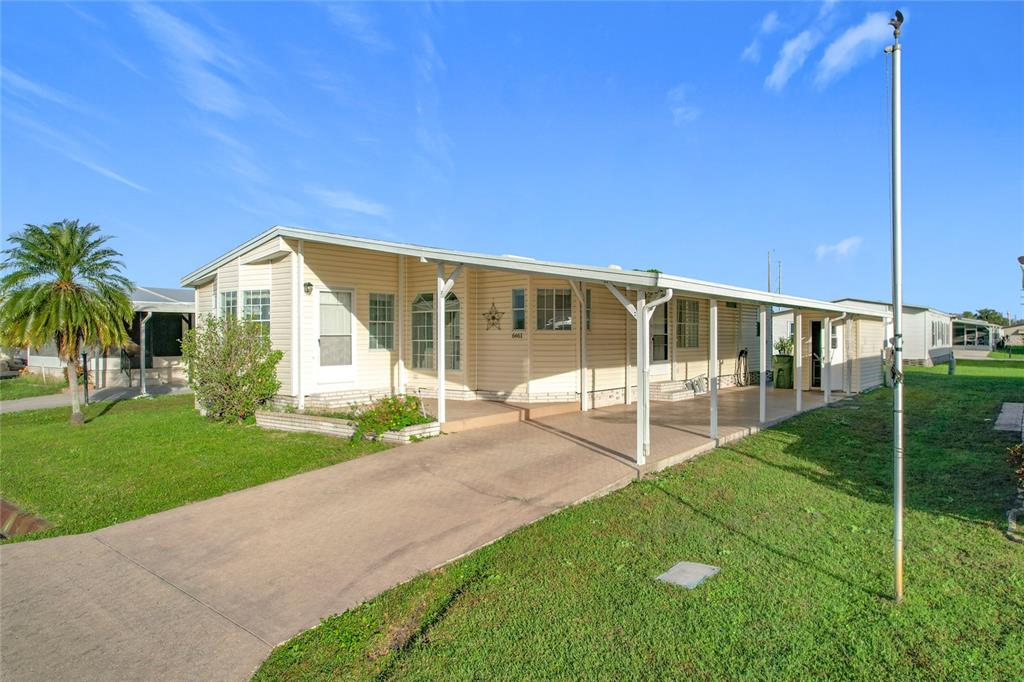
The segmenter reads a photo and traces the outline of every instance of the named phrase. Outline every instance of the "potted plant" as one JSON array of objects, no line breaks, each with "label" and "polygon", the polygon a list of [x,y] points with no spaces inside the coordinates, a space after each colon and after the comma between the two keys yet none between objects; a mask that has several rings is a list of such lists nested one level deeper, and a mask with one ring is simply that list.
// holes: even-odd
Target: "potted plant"
[{"label": "potted plant", "polygon": [[773,381],[775,388],[793,389],[793,360],[794,342],[792,336],[786,336],[778,340],[774,346],[776,353],[773,357],[774,376]]}]

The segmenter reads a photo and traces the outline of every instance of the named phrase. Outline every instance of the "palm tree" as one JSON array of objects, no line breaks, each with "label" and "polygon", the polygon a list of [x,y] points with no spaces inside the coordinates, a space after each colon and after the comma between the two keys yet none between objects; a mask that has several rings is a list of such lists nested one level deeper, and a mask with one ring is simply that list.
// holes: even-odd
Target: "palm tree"
[{"label": "palm tree", "polygon": [[127,293],[133,286],[122,273],[121,253],[104,245],[111,237],[99,234],[100,228],[92,223],[81,226],[77,220],[65,220],[45,226],[27,224],[24,230],[8,237],[9,248],[2,251],[4,259],[0,267],[0,343],[11,346],[38,348],[50,341],[55,342],[59,357],[67,364],[72,412],[69,420],[73,424],[85,423],[79,402],[77,373],[79,353],[84,346],[121,347],[128,341],[127,325],[132,321],[133,309]]}]

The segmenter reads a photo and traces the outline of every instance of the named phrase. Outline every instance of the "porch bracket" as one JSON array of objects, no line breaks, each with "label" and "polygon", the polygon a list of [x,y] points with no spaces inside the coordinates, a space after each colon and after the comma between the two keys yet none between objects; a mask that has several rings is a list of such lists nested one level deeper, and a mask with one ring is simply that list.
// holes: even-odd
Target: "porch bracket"
[{"label": "porch bracket", "polygon": [[607,282],[603,283],[613,295],[626,309],[635,320],[638,317],[637,310],[635,306],[620,292],[618,288]]}]

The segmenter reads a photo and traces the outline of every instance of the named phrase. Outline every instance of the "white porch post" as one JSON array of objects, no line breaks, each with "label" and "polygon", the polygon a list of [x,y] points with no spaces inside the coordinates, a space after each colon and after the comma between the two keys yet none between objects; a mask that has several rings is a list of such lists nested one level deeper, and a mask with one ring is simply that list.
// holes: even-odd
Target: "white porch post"
[{"label": "white porch post", "polygon": [[794,376],[795,404],[796,412],[799,413],[802,409],[802,312],[798,310],[794,310]]},{"label": "white porch post", "polygon": [[709,299],[709,368],[708,372],[710,397],[710,420],[709,437],[714,440],[719,438],[718,419],[718,311],[716,299]]},{"label": "white porch post", "polygon": [[832,355],[831,340],[832,322],[831,318],[827,317],[824,320],[824,332],[822,360],[823,370],[823,385],[825,404],[827,405],[831,400],[831,359]]},{"label": "white porch post", "polygon": [[579,281],[570,281],[570,285],[579,304],[580,313],[577,325],[579,333],[579,354],[580,360],[579,364],[580,380],[580,411],[588,411],[590,402],[588,394],[589,390],[588,381],[587,350],[586,307],[586,284]]},{"label": "white porch post", "polygon": [[437,272],[436,279],[435,314],[435,363],[437,386],[436,390],[437,402],[437,418],[440,424],[444,424],[446,420],[445,351],[445,275],[443,263],[438,263],[436,267]]},{"label": "white porch post", "polygon": [[407,379],[404,358],[405,340],[405,324],[404,324],[406,308],[406,256],[398,255],[398,284],[396,322],[397,332],[395,341],[397,354],[397,386],[399,395],[407,392]]},{"label": "white porch post", "polygon": [[438,423],[444,424],[446,420],[446,408],[445,363],[446,359],[445,346],[445,323],[446,297],[450,293],[463,269],[462,265],[457,265],[450,275],[446,279],[444,263],[437,263],[437,291],[435,303],[435,362],[437,381]]},{"label": "white porch post", "polygon": [[298,286],[302,289],[298,296],[298,301],[296,313],[296,348],[294,353],[296,378],[297,406],[300,411],[304,410],[305,404],[303,374],[304,370],[302,361],[304,352],[302,332],[304,303],[306,298],[304,290],[305,267],[304,260],[304,240],[299,240],[298,244],[297,259]]},{"label": "white porch post", "polygon": [[649,343],[649,325],[646,314],[646,294],[645,290],[639,290],[637,296],[636,310],[637,328],[637,344],[636,348],[637,368],[637,387],[638,391],[636,413],[636,463],[642,467],[646,460],[645,438],[647,399],[646,375],[648,371],[647,350]]},{"label": "white porch post", "polygon": [[767,320],[766,307],[762,304],[759,308],[759,325],[761,333],[761,346],[759,354],[759,423],[763,425],[766,421],[766,393],[767,353],[771,343],[765,343],[767,336]]}]

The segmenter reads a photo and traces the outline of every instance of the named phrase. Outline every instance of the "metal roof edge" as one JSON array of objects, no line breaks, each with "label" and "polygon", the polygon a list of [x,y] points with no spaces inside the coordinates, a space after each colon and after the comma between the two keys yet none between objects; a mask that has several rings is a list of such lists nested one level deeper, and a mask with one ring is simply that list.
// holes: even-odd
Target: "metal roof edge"
[{"label": "metal roof edge", "polygon": [[709,282],[655,272],[537,260],[514,256],[500,256],[364,238],[297,227],[276,225],[187,275],[181,279],[182,286],[193,286],[210,277],[217,268],[269,240],[278,237],[304,240],[416,257],[430,261],[454,263],[522,273],[545,275],[630,287],[667,288],[716,298],[751,301],[775,306],[799,308],[841,313],[846,312],[875,317],[886,317],[874,310],[860,307]]}]

